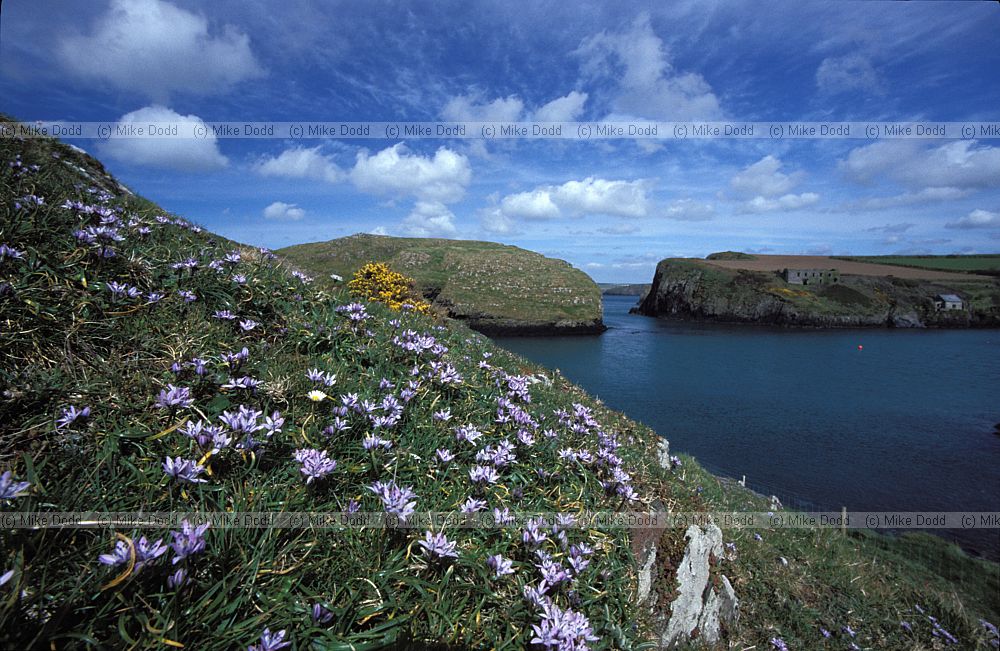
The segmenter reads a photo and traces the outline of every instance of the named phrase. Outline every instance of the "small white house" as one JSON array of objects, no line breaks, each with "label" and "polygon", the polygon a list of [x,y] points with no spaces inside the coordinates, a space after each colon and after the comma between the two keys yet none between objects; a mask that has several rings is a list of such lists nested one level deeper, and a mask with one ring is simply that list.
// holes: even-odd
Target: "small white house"
[{"label": "small white house", "polygon": [[936,309],[943,311],[960,310],[964,308],[963,300],[957,294],[939,294],[935,296],[934,302]]}]

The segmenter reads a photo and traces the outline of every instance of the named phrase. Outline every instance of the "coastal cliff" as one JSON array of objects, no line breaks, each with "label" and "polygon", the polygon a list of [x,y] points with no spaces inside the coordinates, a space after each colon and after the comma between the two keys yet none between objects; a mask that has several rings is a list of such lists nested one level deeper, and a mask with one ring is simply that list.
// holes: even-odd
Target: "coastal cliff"
[{"label": "coastal cliff", "polygon": [[[788,284],[778,273],[743,269],[729,269],[690,259],[665,259],[658,264],[650,290],[632,311],[643,315],[724,322],[813,327],[1000,327],[1000,288],[995,281],[987,280],[936,282],[891,277],[842,275],[837,284],[810,286]],[[940,293],[953,293],[963,297],[964,309],[946,311],[937,309],[933,298]]]},{"label": "coastal cliff", "polygon": [[358,234],[326,242],[303,244],[281,249],[277,253],[308,272],[326,278],[333,274],[346,279],[367,262],[384,262],[415,280],[417,290],[439,311],[486,335],[539,335],[596,334],[605,331],[600,289],[586,274],[565,262],[516,247],[489,242],[427,238],[404,238]]}]

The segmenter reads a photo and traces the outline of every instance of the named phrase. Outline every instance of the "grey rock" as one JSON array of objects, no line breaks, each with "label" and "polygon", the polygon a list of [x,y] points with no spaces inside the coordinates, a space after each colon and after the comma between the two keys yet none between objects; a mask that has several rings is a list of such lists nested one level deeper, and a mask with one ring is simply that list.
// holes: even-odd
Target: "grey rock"
[{"label": "grey rock", "polygon": [[[693,525],[689,527],[685,535],[688,542],[685,553],[677,572],[678,595],[671,605],[671,617],[660,637],[660,645],[665,648],[674,646],[680,641],[690,639],[695,629],[699,628],[699,639],[711,645],[719,640],[719,624],[718,620],[719,602],[714,590],[709,590],[707,600],[704,596],[710,580],[710,556],[720,557],[722,553],[722,533],[718,526],[710,524],[704,527]],[[709,630],[701,630],[701,626],[707,626]]]},{"label": "grey rock", "polygon": [[661,437],[657,445],[657,459],[660,466],[665,469],[669,469],[671,465],[670,461],[669,446],[669,441],[666,439]]},{"label": "grey rock", "polygon": [[640,567],[638,575],[638,600],[640,603],[645,602],[652,592],[653,574],[653,569],[655,565],[656,555],[656,547],[654,543],[648,548],[646,560]]}]

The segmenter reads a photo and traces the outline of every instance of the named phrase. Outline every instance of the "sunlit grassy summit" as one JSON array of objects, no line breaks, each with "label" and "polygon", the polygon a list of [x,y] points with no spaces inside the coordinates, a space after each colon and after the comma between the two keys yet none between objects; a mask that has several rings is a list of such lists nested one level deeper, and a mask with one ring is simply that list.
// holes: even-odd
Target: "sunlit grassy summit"
[{"label": "sunlit grassy summit", "polygon": [[[518,649],[649,648],[673,600],[686,543],[684,529],[646,530],[582,522],[584,513],[767,509],[767,501],[703,472],[690,458],[657,459],[657,434],[602,405],[555,373],[504,352],[459,323],[416,309],[400,292],[366,301],[344,289],[329,289],[268,251],[226,240],[129,192],[88,155],[55,141],[5,139],[0,142],[0,504],[6,524],[16,513],[117,512],[138,514],[135,521],[110,526],[0,528],[0,648],[368,649],[429,647]],[[943,542],[921,539],[902,547],[825,529],[725,529],[725,553],[710,559],[712,581],[728,576],[741,600],[741,618],[722,632],[730,644],[800,648],[936,648],[952,637],[971,647],[995,640],[995,566],[966,558],[949,546],[951,576],[916,561],[912,549],[942,549]],[[218,524],[195,514],[308,513],[387,516],[386,527],[338,519],[292,527]],[[637,559],[643,537],[658,544],[651,599],[640,605]],[[488,514],[496,526],[461,527],[444,521],[409,527],[427,513]],[[162,525],[140,516],[155,511],[186,515]],[[373,286],[398,277],[378,272]]]},{"label": "sunlit grassy summit", "polygon": [[419,291],[441,311],[481,332],[518,334],[599,332],[603,329],[600,290],[586,274],[565,262],[516,247],[491,242],[426,238],[404,238],[363,234],[323,242],[297,245],[278,250],[279,254],[317,277],[328,277],[331,273],[347,279],[365,264],[383,262],[414,279]]}]

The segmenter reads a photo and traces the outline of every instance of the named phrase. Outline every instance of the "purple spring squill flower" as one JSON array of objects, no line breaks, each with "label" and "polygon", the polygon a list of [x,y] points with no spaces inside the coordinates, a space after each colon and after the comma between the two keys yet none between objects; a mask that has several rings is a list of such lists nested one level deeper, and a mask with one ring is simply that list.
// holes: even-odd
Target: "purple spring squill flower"
[{"label": "purple spring squill flower", "polygon": [[240,320],[239,324],[240,328],[245,332],[249,332],[253,330],[261,324],[251,319]]},{"label": "purple spring squill flower", "polygon": [[197,296],[194,292],[187,290],[178,290],[178,294],[186,303],[193,302],[197,300]]},{"label": "purple spring squill flower", "polygon": [[232,282],[236,284],[242,285],[247,283],[247,277],[242,274],[233,274],[231,277]]},{"label": "purple spring squill flower", "polygon": [[504,507],[502,510],[498,508],[493,508],[493,519],[496,524],[502,526],[508,525],[514,522],[514,516],[510,511],[508,507]]},{"label": "purple spring squill flower", "polygon": [[9,500],[23,496],[25,492],[30,486],[30,482],[18,482],[13,480],[12,472],[8,470],[4,472],[0,476],[0,499]]},{"label": "purple spring squill flower", "polygon": [[14,248],[4,243],[0,245],[0,260],[5,258],[16,259],[23,259],[25,254],[24,251]]},{"label": "purple spring squill flower", "polygon": [[[149,541],[143,536],[133,543],[135,554],[134,572],[139,572],[147,564],[154,561],[165,553],[167,549],[159,539],[154,542]],[[101,554],[97,560],[102,564],[111,567],[129,563],[131,554],[129,546],[126,542],[118,540],[111,554]]]},{"label": "purple spring squill flower", "polygon": [[770,643],[776,651],[788,651],[787,645],[782,638],[776,637],[770,638]]},{"label": "purple spring squill flower", "polygon": [[168,587],[172,589],[176,589],[182,586],[186,582],[187,572],[185,568],[180,568],[170,575],[167,580]]},{"label": "purple spring squill flower", "polygon": [[821,635],[825,638],[831,638],[832,636],[831,632],[823,627],[820,627],[820,631]]},{"label": "purple spring squill flower", "polygon": [[543,585],[537,588],[525,584],[522,589],[523,598],[537,610],[546,610],[551,604],[551,599],[545,595],[545,589]]},{"label": "purple spring squill flower", "polygon": [[487,565],[490,569],[494,570],[495,578],[501,578],[502,576],[509,575],[514,573],[512,560],[504,558],[502,555],[496,554],[488,557],[487,561]]},{"label": "purple spring squill flower", "polygon": [[256,379],[248,376],[243,376],[239,378],[231,378],[220,387],[226,389],[240,389],[255,392],[258,387],[262,384],[262,381]]},{"label": "purple spring squill flower", "polygon": [[165,474],[179,481],[194,483],[205,483],[208,481],[198,476],[205,471],[204,467],[193,460],[185,459],[178,457],[173,458],[167,457],[162,465]]},{"label": "purple spring squill flower", "polygon": [[225,320],[234,320],[238,317],[228,310],[218,310],[213,313],[213,318]]},{"label": "purple spring squill flower", "polygon": [[278,651],[291,645],[290,641],[284,641],[286,634],[285,629],[272,634],[268,628],[265,628],[260,637],[259,644],[248,646],[248,651]]},{"label": "purple spring squill flower", "polygon": [[321,479],[335,470],[337,465],[336,461],[328,457],[327,451],[307,448],[308,449],[300,449],[295,452],[294,458],[301,466],[300,471],[306,478],[307,485],[318,479]]},{"label": "purple spring squill flower", "polygon": [[200,376],[204,376],[207,372],[207,361],[201,358],[195,357],[185,365],[194,368],[196,375]]},{"label": "purple spring squill flower", "polygon": [[469,497],[462,505],[459,510],[463,513],[473,513],[481,511],[487,508],[487,501],[477,499],[473,497]]},{"label": "purple spring squill flower", "polygon": [[260,429],[264,430],[267,437],[270,437],[277,433],[281,433],[285,420],[279,411],[275,410],[270,416],[265,417]]},{"label": "purple spring squill flower", "polygon": [[429,531],[425,531],[424,539],[417,542],[422,547],[425,554],[432,560],[445,560],[449,558],[457,558],[456,543],[448,540],[444,533],[433,534]]},{"label": "purple spring squill flower", "polygon": [[13,577],[14,573],[14,569],[13,568],[0,575],[0,586],[5,585]]},{"label": "purple spring squill flower", "polygon": [[475,443],[476,440],[482,436],[482,432],[470,425],[464,425],[455,428],[456,436],[456,440],[459,442]]},{"label": "purple spring squill flower", "polygon": [[170,545],[175,554],[171,564],[176,564],[181,561],[205,550],[206,544],[204,535],[209,527],[209,522],[194,527],[185,519],[181,521],[182,529],[180,532],[172,531],[171,534],[173,541]]},{"label": "purple spring squill flower", "polygon": [[177,387],[169,383],[166,389],[162,389],[155,404],[162,409],[175,409],[179,407],[184,408],[192,406],[194,402],[191,396],[190,389],[186,387]]},{"label": "purple spring squill flower", "polygon": [[542,579],[541,585],[554,588],[566,582],[570,581],[571,577],[559,562],[548,560],[544,560],[538,567],[541,573]]},{"label": "purple spring squill flower", "polygon": [[495,484],[499,479],[499,475],[493,467],[489,466],[482,466],[476,465],[469,472],[470,480],[475,484]]},{"label": "purple spring squill flower", "polygon": [[455,456],[449,449],[445,448],[440,448],[442,449],[437,449],[436,454],[437,459],[443,464],[447,464],[455,458]]},{"label": "purple spring squill flower", "polygon": [[64,408],[61,416],[56,421],[57,428],[61,429],[69,426],[78,420],[85,420],[89,418],[91,414],[91,409],[88,405],[79,410],[76,406],[71,406]]},{"label": "purple spring squill flower", "polygon": [[588,642],[598,641],[586,616],[569,609],[564,610],[549,601],[543,607],[542,621],[537,625],[532,625],[532,629],[535,635],[531,640],[532,644],[537,644],[547,649],[568,650],[588,649]]},{"label": "purple spring squill flower", "polygon": [[161,292],[152,291],[147,293],[146,297],[147,303],[157,303],[165,298],[165,294]]},{"label": "purple spring squill flower", "polygon": [[405,522],[409,516],[415,511],[416,495],[410,487],[398,487],[393,480],[389,482],[376,482],[367,488],[377,495],[382,502],[386,513],[397,515],[400,521]]},{"label": "purple spring squill flower", "polygon": [[526,524],[522,534],[522,539],[525,544],[533,548],[539,547],[548,537],[546,533],[540,529],[540,525],[544,522],[540,519],[530,519]]},{"label": "purple spring squill flower", "polygon": [[350,427],[346,419],[338,416],[334,418],[333,423],[325,428],[323,431],[324,434],[331,435],[348,430]]},{"label": "purple spring squill flower", "polygon": [[905,630],[908,632],[912,632],[912,625],[907,621],[900,621],[900,626]]},{"label": "purple spring squill flower", "polygon": [[856,631],[855,631],[848,625],[844,625],[841,630],[852,638],[856,636]]},{"label": "purple spring squill flower", "polygon": [[236,412],[225,411],[218,417],[225,425],[233,431],[250,434],[259,430],[263,427],[257,421],[263,413],[241,404]]},{"label": "purple spring squill flower", "polygon": [[377,436],[371,435],[366,435],[363,440],[363,446],[365,450],[372,450],[380,447],[387,450],[394,446],[392,442]]},{"label": "purple spring squill flower", "polygon": [[311,614],[312,620],[314,624],[327,624],[332,621],[334,614],[325,605],[318,603],[312,605]]}]

